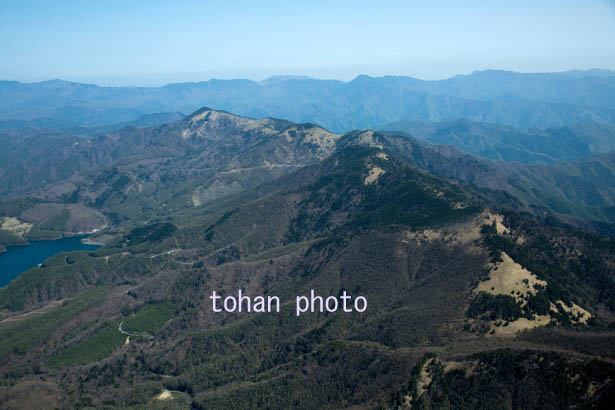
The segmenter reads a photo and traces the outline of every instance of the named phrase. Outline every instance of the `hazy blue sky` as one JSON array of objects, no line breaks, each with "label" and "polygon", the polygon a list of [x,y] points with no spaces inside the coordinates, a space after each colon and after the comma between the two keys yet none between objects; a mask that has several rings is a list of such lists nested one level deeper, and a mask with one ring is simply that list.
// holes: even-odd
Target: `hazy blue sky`
[{"label": "hazy blue sky", "polygon": [[117,85],[151,85],[177,81],[195,81],[216,78],[240,78],[262,79],[279,73],[348,80],[361,73],[372,75],[394,74],[436,79],[488,68],[505,69],[526,72],[584,69],[595,67],[615,69],[615,8],[613,0],[453,1],[259,1],[29,1],[0,1],[0,79],[35,81],[54,78]]}]

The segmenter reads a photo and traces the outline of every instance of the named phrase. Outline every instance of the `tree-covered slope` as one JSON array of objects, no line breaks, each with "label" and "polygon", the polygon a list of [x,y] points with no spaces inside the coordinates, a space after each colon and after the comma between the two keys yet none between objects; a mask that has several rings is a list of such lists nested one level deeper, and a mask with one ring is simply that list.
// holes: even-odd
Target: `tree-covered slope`
[{"label": "tree-covered slope", "polygon": [[586,157],[615,151],[615,127],[592,123],[577,124],[555,128],[522,130],[512,127],[486,123],[473,122],[462,119],[456,121],[433,123],[418,121],[402,121],[386,125],[383,129],[402,131],[430,144],[451,145],[463,151],[493,160],[514,161],[528,163],[551,163],[574,160]]},{"label": "tree-covered slope", "polygon": [[[491,398],[486,402],[530,408],[544,408],[545,397],[557,397],[560,403],[598,408],[610,398],[614,387],[609,375],[613,340],[615,260],[614,240],[545,225],[539,219],[497,209],[499,205],[477,190],[428,173],[399,154],[377,146],[382,135],[358,132],[341,137],[336,153],[247,190],[242,194],[173,212],[162,222],[150,223],[115,233],[115,239],[99,250],[58,255],[20,276],[0,292],[0,302],[4,309],[0,330],[3,340],[19,343],[15,327],[38,336],[22,349],[7,344],[0,364],[3,401],[23,397],[24,391],[62,401],[70,407],[137,408],[163,406],[156,398],[165,388],[172,398],[164,404],[184,408],[375,408],[454,403],[461,408],[473,408],[483,393]],[[280,310],[267,313],[213,313],[210,294],[235,295],[240,288],[245,296],[279,296]],[[520,295],[498,288],[486,293],[504,302],[513,315],[502,319],[502,304],[478,303],[485,293],[478,292],[496,274],[516,276]],[[335,298],[341,304],[343,294],[365,297],[367,308],[364,312],[327,311],[325,298]],[[323,308],[297,313],[296,296],[310,296],[311,290],[323,298]],[[552,384],[536,382],[555,373],[549,362],[561,370]],[[42,305],[41,319],[20,315]],[[38,330],[39,320],[65,317]],[[470,388],[489,380],[489,393]],[[525,289],[524,276],[540,286]],[[524,386],[525,396],[519,397],[513,385]],[[438,359],[426,364],[427,353],[435,353]],[[95,298],[90,295],[99,288],[107,292]],[[592,317],[578,315],[582,308]],[[503,393],[493,398],[493,389]]]}]

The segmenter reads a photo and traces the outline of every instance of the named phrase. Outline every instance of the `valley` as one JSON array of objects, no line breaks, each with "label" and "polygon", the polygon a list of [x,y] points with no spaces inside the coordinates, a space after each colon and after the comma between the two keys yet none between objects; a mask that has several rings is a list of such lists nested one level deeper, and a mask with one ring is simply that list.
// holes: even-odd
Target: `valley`
[{"label": "valley", "polygon": [[[73,158],[74,170],[38,186],[21,179],[16,194],[2,200],[3,230],[11,240],[33,240],[43,235],[61,236],[76,230],[96,230],[89,239],[105,246],[52,256],[0,288],[0,336],[2,340],[0,401],[25,400],[25,392],[68,407],[131,408],[405,408],[488,400],[489,405],[539,408],[544,405],[601,407],[612,398],[615,356],[611,347],[615,336],[615,241],[596,232],[608,226],[607,219],[543,203],[549,190],[532,189],[532,184],[551,187],[576,205],[587,207],[559,179],[570,169],[567,163],[517,165],[478,158],[449,147],[425,145],[407,134],[367,130],[336,134],[318,126],[268,118],[254,119],[204,107],[181,120],[149,128],[128,128],[73,144],[55,144],[53,158]],[[236,310],[241,295],[259,296],[272,302],[271,312],[256,310],[257,298],[253,298],[250,312]],[[578,168],[594,166],[592,156],[575,163]],[[216,312],[209,298],[214,291],[219,299]],[[343,310],[343,301],[352,295],[352,309]],[[490,385],[484,392],[467,386]],[[589,182],[592,173],[578,172]]]}]

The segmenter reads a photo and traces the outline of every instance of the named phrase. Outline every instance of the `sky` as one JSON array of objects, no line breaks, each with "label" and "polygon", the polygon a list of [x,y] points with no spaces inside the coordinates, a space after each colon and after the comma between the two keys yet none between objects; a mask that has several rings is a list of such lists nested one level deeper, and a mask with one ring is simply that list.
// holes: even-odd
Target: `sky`
[{"label": "sky", "polygon": [[440,79],[484,69],[501,69],[522,72],[547,72],[595,68],[615,69],[615,0],[467,1],[334,1],[143,1],[30,1],[0,1],[0,79],[27,82],[58,79],[108,85],[159,85],[175,82],[238,78],[261,80],[274,75],[299,75],[348,81],[360,74],[380,75],[405,75],[425,79]]}]

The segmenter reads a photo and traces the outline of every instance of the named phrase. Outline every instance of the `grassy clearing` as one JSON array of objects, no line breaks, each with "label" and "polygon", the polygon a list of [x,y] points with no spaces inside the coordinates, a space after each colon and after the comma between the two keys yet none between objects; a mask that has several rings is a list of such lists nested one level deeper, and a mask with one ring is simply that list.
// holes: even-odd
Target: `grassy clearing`
[{"label": "grassy clearing", "polygon": [[70,300],[66,301],[58,308],[39,316],[16,323],[0,330],[0,358],[5,358],[12,352],[18,354],[24,354],[38,346],[42,345],[47,340],[54,330],[73,317],[104,299],[110,289],[106,287],[85,292],[78,296]]},{"label": "grassy clearing", "polygon": [[143,333],[154,334],[164,326],[168,320],[172,318],[176,311],[176,306],[171,303],[161,303],[163,304],[150,305],[142,309],[133,316],[125,321],[123,325],[123,330],[134,333]]},{"label": "grassy clearing", "polygon": [[[115,350],[124,344],[126,340],[126,335],[120,332],[118,328],[120,321],[115,321],[88,337],[69,347],[53,357],[48,363],[49,367],[55,368],[68,367],[78,365],[83,365],[101,360],[109,356]],[[174,304],[168,303],[149,305],[124,322],[121,328],[128,332],[141,334],[146,333],[153,334],[160,330],[169,319],[175,314],[176,308]]]},{"label": "grassy clearing", "polygon": [[53,368],[66,367],[85,364],[103,359],[111,354],[115,349],[119,347],[124,343],[126,336],[119,332],[118,327],[118,323],[114,322],[101,330],[63,351],[54,357],[48,362],[48,366]]}]

